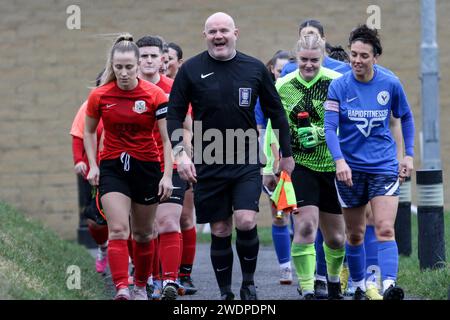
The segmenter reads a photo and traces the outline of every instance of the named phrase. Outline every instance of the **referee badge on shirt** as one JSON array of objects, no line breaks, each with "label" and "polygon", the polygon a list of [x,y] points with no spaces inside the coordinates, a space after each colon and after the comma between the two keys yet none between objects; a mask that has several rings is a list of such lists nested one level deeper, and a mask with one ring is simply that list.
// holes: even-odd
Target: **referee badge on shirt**
[{"label": "referee badge on shirt", "polygon": [[251,103],[251,95],[252,89],[250,88],[239,88],[239,106],[244,107],[249,107]]},{"label": "referee badge on shirt", "polygon": [[137,100],[136,102],[135,100],[135,104],[133,108],[133,111],[139,114],[141,114],[148,110],[147,109],[145,102],[146,101],[141,100]]}]

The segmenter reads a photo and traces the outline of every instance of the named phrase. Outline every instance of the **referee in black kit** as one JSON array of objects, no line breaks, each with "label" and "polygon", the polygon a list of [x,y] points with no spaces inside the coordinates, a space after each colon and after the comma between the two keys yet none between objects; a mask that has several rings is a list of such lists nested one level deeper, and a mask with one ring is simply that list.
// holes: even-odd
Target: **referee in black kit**
[{"label": "referee in black kit", "polygon": [[[256,216],[262,184],[258,154],[257,131],[253,110],[258,96],[264,113],[271,121],[274,129],[279,130],[281,152],[280,169],[291,173],[294,168],[294,162],[291,153],[289,129],[285,112],[270,76],[263,63],[252,57],[236,51],[238,31],[231,16],[218,11],[206,20],[203,34],[206,40],[207,50],[186,61],[179,70],[171,92],[167,117],[168,129],[174,148],[174,153],[178,172],[182,178],[194,183],[194,199],[198,223],[211,223],[211,260],[223,300],[234,300],[234,295],[231,290],[233,257],[231,238],[234,214],[237,235],[236,248],[240,261],[243,280],[240,293],[241,300],[257,300],[254,280],[259,244],[256,223]],[[192,106],[194,123],[194,165],[177,138],[173,131],[181,128],[190,102]],[[197,130],[200,123],[202,130]],[[236,139],[242,143],[235,143]]]}]

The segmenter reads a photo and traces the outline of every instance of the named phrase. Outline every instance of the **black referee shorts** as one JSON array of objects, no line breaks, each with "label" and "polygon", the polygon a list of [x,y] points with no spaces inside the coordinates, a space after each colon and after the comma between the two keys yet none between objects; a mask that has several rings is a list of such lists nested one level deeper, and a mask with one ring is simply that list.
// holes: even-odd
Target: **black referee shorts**
[{"label": "black referee shorts", "polygon": [[194,186],[194,202],[197,220],[196,221],[201,224],[206,223],[211,223],[226,220],[232,215],[234,210],[248,210],[259,211],[259,200],[261,192],[262,183],[262,179],[259,168],[237,176],[228,178],[211,178],[199,179]]},{"label": "black referee shorts", "polygon": [[162,177],[159,162],[151,162],[141,161],[132,157],[128,154],[124,152],[120,158],[108,160],[101,160],[100,165],[100,181],[99,185],[100,197],[110,192],[118,192],[127,196],[136,203],[146,205],[156,204],[159,201],[158,192],[159,183]]}]

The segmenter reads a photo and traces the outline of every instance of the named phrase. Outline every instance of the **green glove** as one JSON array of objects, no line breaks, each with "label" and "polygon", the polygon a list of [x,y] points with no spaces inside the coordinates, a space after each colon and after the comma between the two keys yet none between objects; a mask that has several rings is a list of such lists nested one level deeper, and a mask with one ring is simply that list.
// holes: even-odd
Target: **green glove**
[{"label": "green glove", "polygon": [[304,127],[298,128],[297,132],[301,143],[302,147],[307,149],[309,148],[313,148],[319,145],[325,141],[325,137],[324,130],[322,127],[318,127],[318,126],[313,125],[309,127]]}]

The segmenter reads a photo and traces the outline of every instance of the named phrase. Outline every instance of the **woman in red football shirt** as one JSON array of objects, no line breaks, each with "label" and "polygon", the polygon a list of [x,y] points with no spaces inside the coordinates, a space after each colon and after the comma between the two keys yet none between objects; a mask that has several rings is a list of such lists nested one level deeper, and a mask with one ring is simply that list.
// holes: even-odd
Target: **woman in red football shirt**
[{"label": "woman in red football shirt", "polygon": [[[137,78],[139,50],[132,40],[132,36],[128,34],[119,37],[115,42],[110,52],[100,87],[93,90],[89,95],[86,116],[84,143],[89,162],[90,168],[87,178],[92,185],[98,185],[102,204],[108,223],[109,236],[108,255],[112,278],[117,290],[115,299],[131,299],[128,287],[128,253],[127,241],[130,231],[129,220],[134,240],[133,253],[135,268],[133,298],[137,300],[147,300],[146,284],[149,275],[152,252],[151,240],[155,237],[153,227],[157,203],[170,197],[172,190],[172,151],[166,127],[167,96],[159,87]],[[155,121],[157,121],[164,147],[165,172],[161,174],[157,147],[152,132]],[[100,169],[96,162],[96,129],[100,119],[103,121],[105,135],[103,149],[100,156]]]}]

